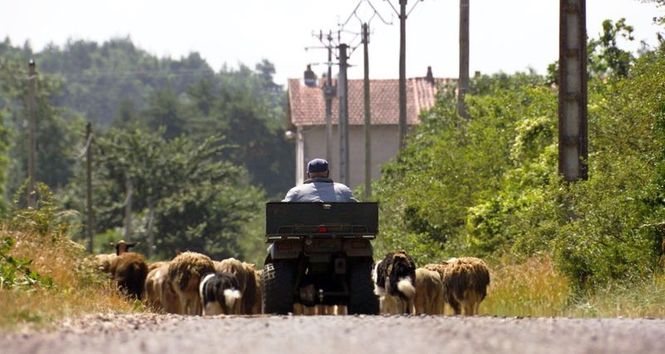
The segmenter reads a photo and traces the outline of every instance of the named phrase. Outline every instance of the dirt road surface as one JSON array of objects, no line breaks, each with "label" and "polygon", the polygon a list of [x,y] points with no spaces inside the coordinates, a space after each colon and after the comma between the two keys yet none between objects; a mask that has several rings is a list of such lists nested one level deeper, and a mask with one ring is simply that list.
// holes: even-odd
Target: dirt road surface
[{"label": "dirt road surface", "polygon": [[4,354],[106,353],[113,354],[156,353],[162,354],[247,353],[288,353],[292,354],[337,353],[408,353],[412,354],[447,353],[665,353],[665,320],[647,319],[577,319],[555,318],[442,317],[366,316],[324,316],[192,317],[147,314],[131,315],[104,314],[65,321],[54,330],[47,332],[0,333],[0,352]]}]

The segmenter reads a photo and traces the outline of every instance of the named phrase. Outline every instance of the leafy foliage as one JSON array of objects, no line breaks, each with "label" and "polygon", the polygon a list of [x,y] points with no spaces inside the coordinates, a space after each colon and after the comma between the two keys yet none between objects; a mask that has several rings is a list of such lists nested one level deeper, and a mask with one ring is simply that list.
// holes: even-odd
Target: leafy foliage
[{"label": "leafy foliage", "polygon": [[619,36],[630,41],[635,40],[632,35],[633,27],[626,24],[625,18],[622,18],[615,23],[610,20],[606,20],[602,22],[603,31],[598,39],[590,39],[587,44],[587,50],[589,53],[589,69],[592,75],[606,76],[612,73],[619,76],[627,76],[630,68],[630,64],[634,58],[630,52],[619,48],[617,41]]},{"label": "leafy foliage", "polygon": [[7,207],[6,198],[1,198],[5,195],[7,186],[7,171],[10,164],[9,158],[8,154],[10,141],[9,136],[8,130],[5,128],[3,116],[3,112],[4,111],[0,110],[0,216],[5,214]]},{"label": "leafy foliage", "polygon": [[[258,201],[265,197],[246,182],[246,171],[228,162],[216,160],[226,147],[220,144],[221,138],[209,138],[199,144],[184,136],[168,140],[163,137],[161,131],[151,133],[140,130],[128,131],[113,129],[96,139],[95,168],[97,176],[94,184],[97,226],[102,230],[123,226],[129,184],[132,189],[131,208],[138,217],[133,227],[138,231],[131,236],[144,242],[139,249],[152,254],[153,250],[162,257],[170,257],[178,251],[191,250],[205,253],[217,257],[239,256],[240,251],[237,239],[243,224],[258,210]],[[83,206],[78,204],[82,198],[71,198],[73,208],[81,210]],[[73,195],[83,195],[83,190],[77,187],[84,183],[74,184]]]},{"label": "leafy foliage", "polygon": [[[476,244],[474,233],[461,237],[468,224],[484,230],[493,238],[506,236],[496,236],[496,220],[489,222],[483,214],[492,213],[503,215],[510,210],[497,209],[497,202],[502,198],[495,193],[504,184],[503,177],[514,167],[523,163],[527,167],[536,159],[527,147],[547,145],[542,141],[552,137],[554,101],[554,93],[546,87],[522,85],[518,82],[543,81],[533,75],[523,74],[511,79],[503,75],[496,75],[496,83],[488,84],[493,78],[483,77],[479,79],[487,83],[483,94],[469,97],[468,108],[473,120],[462,119],[456,115],[454,101],[443,96],[437,105],[425,118],[423,123],[410,138],[410,143],[400,156],[398,162],[385,168],[378,192],[384,208],[392,208],[383,212],[387,220],[403,220],[404,224],[391,223],[382,228],[382,238],[391,241],[402,242],[406,239],[416,238],[411,245],[422,244],[418,239],[424,236],[439,247],[421,246],[427,253],[418,255],[428,261],[438,259],[446,253],[460,249],[462,244]],[[477,246],[485,252],[492,252],[498,246],[489,241]],[[538,182],[541,172],[534,169],[529,177]],[[516,139],[515,131],[521,131],[520,139]],[[470,215],[469,207],[477,206]],[[406,235],[402,235],[403,230],[407,230]]]},{"label": "leafy foliage", "polygon": [[590,132],[595,133],[590,149],[590,178],[588,182],[571,186],[569,194],[568,212],[578,216],[561,229],[561,236],[557,244],[558,262],[564,270],[584,284],[590,276],[602,280],[643,275],[656,270],[658,257],[662,252],[661,243],[663,239],[662,230],[654,226],[663,221],[665,214],[665,185],[663,181],[663,166],[665,159],[663,127],[665,123],[665,106],[661,94],[665,88],[661,73],[665,71],[665,61],[662,52],[655,52],[640,58],[628,78],[613,80],[590,105]]},{"label": "leafy foliage", "polygon": [[0,289],[9,289],[17,287],[22,288],[27,287],[40,286],[48,288],[53,285],[51,277],[42,277],[39,273],[32,271],[30,267],[32,262],[30,259],[12,257],[9,253],[15,244],[15,239],[8,237],[3,237],[0,241]]},{"label": "leafy foliage", "polygon": [[[557,172],[557,91],[535,74],[480,76],[473,79],[474,94],[466,97],[471,120],[459,118],[450,97],[442,96],[435,107],[423,117],[423,123],[410,135],[408,144],[395,163],[386,166],[376,189],[382,207],[381,236],[377,245],[380,251],[395,248],[406,248],[421,262],[437,261],[449,256],[472,255],[495,258],[505,255],[519,259],[526,259],[542,253],[551,254],[558,269],[568,276],[577,290],[617,279],[633,280],[657,272],[659,259],[662,255],[663,225],[665,214],[665,135],[665,107],[662,94],[665,90],[665,57],[662,49],[644,53],[638,60],[610,49],[617,43],[611,38],[603,38],[598,41],[600,63],[606,64],[603,74],[595,76],[589,84],[589,180],[570,184],[563,183]],[[621,20],[616,26],[606,23],[603,30],[612,37],[630,28]]]},{"label": "leafy foliage", "polygon": [[31,234],[40,238],[43,244],[53,243],[58,235],[66,235],[72,226],[70,222],[69,213],[60,209],[55,203],[54,197],[45,184],[41,183],[37,185],[36,201],[38,207],[26,209],[19,205],[26,202],[20,199],[25,198],[24,185],[13,204],[10,217],[6,222],[5,227],[13,231],[8,235],[6,232],[0,240],[0,289],[41,287],[47,290],[54,285],[52,277],[41,275],[32,268],[33,258],[12,256],[12,250],[18,241],[27,241],[24,235]]},{"label": "leafy foliage", "polygon": [[25,209],[14,203],[6,220],[0,221],[0,327],[5,328],[28,323],[38,325],[50,323],[55,319],[102,311],[124,312],[131,311],[132,307],[118,292],[116,287],[109,282],[108,276],[99,272],[94,258],[89,255],[81,245],[71,240],[72,232],[76,227],[76,213],[59,207],[55,198],[44,184],[40,184],[38,190],[38,208]]},{"label": "leafy foliage", "polygon": [[[615,22],[608,19],[604,20],[602,24],[603,30],[599,37],[589,39],[586,46],[587,54],[587,73],[589,78],[600,78],[604,79],[612,75],[627,76],[632,62],[636,58],[628,51],[619,48],[618,41],[622,38],[629,41],[634,41],[633,32],[633,27],[627,24],[624,17]],[[547,82],[553,84],[558,84],[559,76],[559,62],[557,61],[548,66],[547,71]]]}]

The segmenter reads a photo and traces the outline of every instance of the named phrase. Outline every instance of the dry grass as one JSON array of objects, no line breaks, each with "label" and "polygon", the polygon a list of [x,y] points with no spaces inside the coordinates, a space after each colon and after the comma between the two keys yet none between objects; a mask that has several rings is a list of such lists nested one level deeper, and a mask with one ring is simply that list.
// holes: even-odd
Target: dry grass
[{"label": "dry grass", "polygon": [[92,288],[82,289],[70,289],[55,289],[38,289],[33,291],[13,290],[0,290],[0,328],[11,329],[18,329],[22,327],[38,328],[46,326],[59,319],[91,313],[120,312],[132,312],[132,304],[119,297],[114,290],[96,289]]},{"label": "dry grass", "polygon": [[505,316],[558,316],[562,314],[572,293],[568,279],[556,272],[550,257],[529,258],[526,262],[519,264],[511,264],[504,260],[498,265],[491,266],[491,280],[487,298],[481,303],[480,310],[481,314]]},{"label": "dry grass", "polygon": [[487,298],[481,303],[480,313],[486,315],[511,316],[534,316],[542,317],[557,316],[580,317],[650,317],[665,318],[665,275],[660,274],[648,279],[627,283],[616,283],[608,285],[604,288],[592,290],[576,294],[567,278],[557,272],[549,256],[540,256],[519,264],[513,264],[505,259],[492,266],[491,283]]},{"label": "dry grass", "polygon": [[651,278],[630,283],[622,283],[609,285],[604,288],[598,289],[583,296],[578,300],[573,301],[563,314],[573,317],[629,317],[631,318],[642,317],[665,318],[665,275],[659,274]]},{"label": "dry grass", "polygon": [[95,269],[93,260],[80,245],[72,241],[61,232],[52,232],[42,235],[36,232],[25,232],[9,231],[5,225],[0,231],[0,238],[9,236],[17,242],[9,253],[12,257],[31,259],[30,269],[45,277],[51,277],[54,285],[50,288],[35,286],[28,288],[0,289],[0,328],[14,328],[26,325],[35,326],[42,326],[64,317],[96,312],[131,312],[142,308],[141,304],[128,302],[119,295],[108,278]]}]

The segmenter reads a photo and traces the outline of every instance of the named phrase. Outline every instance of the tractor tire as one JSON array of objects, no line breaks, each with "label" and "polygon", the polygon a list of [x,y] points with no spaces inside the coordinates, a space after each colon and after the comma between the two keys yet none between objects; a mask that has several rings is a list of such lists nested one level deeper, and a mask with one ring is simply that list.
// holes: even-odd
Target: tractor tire
[{"label": "tractor tire", "polygon": [[349,281],[350,295],[348,309],[348,314],[363,314],[374,315],[379,314],[379,299],[374,293],[374,285],[371,276],[373,262],[371,258],[354,261],[349,271]]},{"label": "tractor tire", "polygon": [[263,313],[268,314],[276,314],[285,315],[293,311],[294,297],[294,285],[297,269],[295,263],[288,261],[272,261],[272,263],[266,263],[263,270],[262,277],[262,281],[264,289],[263,298]]}]

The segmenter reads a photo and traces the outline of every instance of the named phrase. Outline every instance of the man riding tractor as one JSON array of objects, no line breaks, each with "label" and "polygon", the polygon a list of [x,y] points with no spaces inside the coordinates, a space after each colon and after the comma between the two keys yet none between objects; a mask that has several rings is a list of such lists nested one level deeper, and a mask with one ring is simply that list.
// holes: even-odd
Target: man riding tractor
[{"label": "man riding tractor", "polygon": [[264,313],[286,314],[293,311],[294,302],[305,306],[324,305],[346,305],[349,314],[377,314],[379,308],[378,299],[374,293],[371,277],[373,248],[370,242],[378,232],[378,203],[358,202],[347,185],[333,182],[329,177],[328,162],[319,158],[309,161],[307,169],[308,178],[304,183],[289,190],[282,202],[269,202],[266,206],[266,236],[269,247],[262,275],[264,289],[263,306]]}]

